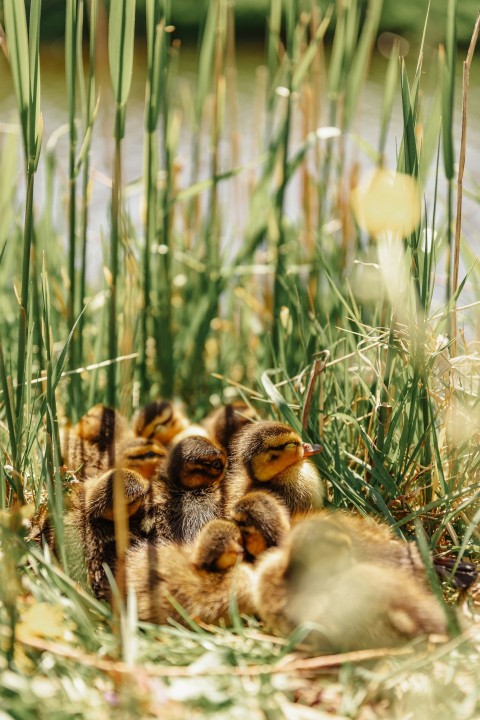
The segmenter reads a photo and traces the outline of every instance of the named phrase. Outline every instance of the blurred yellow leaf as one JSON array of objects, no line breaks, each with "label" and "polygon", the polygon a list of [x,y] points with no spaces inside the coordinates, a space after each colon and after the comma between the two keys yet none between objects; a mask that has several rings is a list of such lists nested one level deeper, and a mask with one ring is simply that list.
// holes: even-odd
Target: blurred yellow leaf
[{"label": "blurred yellow leaf", "polygon": [[384,234],[389,233],[399,237],[407,237],[418,225],[421,218],[421,197],[418,183],[411,176],[381,169],[377,169],[364,176],[352,192],[352,208],[359,225],[370,234],[377,237]]},{"label": "blurred yellow leaf", "polygon": [[35,603],[28,608],[24,614],[22,620],[16,625],[16,634],[18,639],[26,642],[33,638],[45,638],[58,640],[65,639],[66,634],[70,634],[70,627],[65,621],[62,607],[45,603]]}]

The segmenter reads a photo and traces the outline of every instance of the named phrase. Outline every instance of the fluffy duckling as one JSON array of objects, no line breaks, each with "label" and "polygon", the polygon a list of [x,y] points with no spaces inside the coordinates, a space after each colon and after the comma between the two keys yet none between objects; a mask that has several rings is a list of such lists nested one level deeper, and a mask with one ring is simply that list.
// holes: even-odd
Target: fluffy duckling
[{"label": "fluffy duckling", "polygon": [[285,507],[274,496],[267,492],[260,490],[248,493],[234,505],[231,516],[240,529],[242,536],[242,541],[245,552],[245,559],[252,562],[268,549],[282,544],[286,538],[290,529],[289,515]]},{"label": "fluffy duckling", "polygon": [[224,499],[223,486],[227,457],[223,448],[203,437],[193,436],[184,439],[171,450],[166,470],[165,484],[166,488],[165,520],[173,539],[179,542],[192,542],[207,521],[224,516]]},{"label": "fluffy duckling", "polygon": [[62,439],[62,453],[64,462],[68,468],[73,470],[78,480],[84,480],[88,477],[100,474],[115,465],[117,448],[118,444],[128,438],[130,433],[126,419],[117,411],[102,404],[97,404],[90,409],[75,425],[64,432]]},{"label": "fluffy duckling", "polygon": [[[69,573],[71,577],[85,587],[90,587],[97,598],[106,598],[110,592],[103,567],[105,562],[114,573],[116,561],[114,498],[115,473],[117,472],[125,502],[125,511],[128,519],[129,543],[134,544],[141,540],[149,540],[166,543],[172,540],[165,519],[165,490],[161,476],[156,475],[149,480],[137,472],[123,468],[109,471],[100,476],[72,485],[67,510],[64,519],[63,537]],[[44,540],[52,551],[56,550],[55,529],[45,505],[30,530],[29,539],[40,543]]]},{"label": "fluffy duckling", "polygon": [[171,447],[189,435],[197,435],[208,437],[207,431],[199,425],[195,425],[190,422],[179,406],[168,400],[156,400],[142,408],[135,418],[134,429],[135,434],[156,441],[167,447]]},{"label": "fluffy duckling", "polygon": [[321,446],[304,443],[296,432],[283,422],[261,421],[247,426],[238,434],[233,443],[233,456],[232,469],[229,473],[227,485],[229,508],[248,490],[262,489],[272,493],[285,504],[292,518],[323,507],[324,487],[317,468],[306,458],[321,451]]},{"label": "fluffy duckling", "polygon": [[446,631],[445,616],[432,593],[416,581],[412,573],[404,569],[368,561],[356,561],[352,538],[325,515],[302,521],[293,529],[285,546],[265,553],[259,562],[256,591],[257,612],[272,631],[286,636],[302,623],[315,623],[306,639],[306,644],[312,652],[340,652],[399,645],[416,637],[433,633],[444,635]]},{"label": "fluffy duckling", "polygon": [[109,471],[98,478],[89,479],[77,486],[77,490],[72,496],[70,509],[65,516],[64,527],[65,548],[70,575],[79,582],[90,586],[97,598],[107,597],[106,589],[107,585],[103,562],[115,573],[116,551],[114,513],[114,488],[116,480],[121,484],[129,527],[129,540],[134,543],[149,535],[144,531],[145,507],[152,494],[152,483],[133,470],[118,469]]},{"label": "fluffy duckling", "polygon": [[[126,441],[119,447],[117,457],[117,469],[132,470],[138,473],[147,480],[159,479],[165,467],[167,452],[161,445],[144,438],[133,438]],[[40,542],[44,538],[49,546],[53,549],[54,545],[54,532],[47,504],[40,505],[40,507],[31,520],[31,528],[28,539]],[[78,483],[65,483],[64,511],[68,511],[71,506],[71,496],[78,492]],[[149,490],[148,496],[145,500],[145,510],[147,514],[152,511],[152,506],[158,503],[158,492],[153,492],[153,485]],[[152,492],[156,497],[152,503]]]},{"label": "fluffy duckling", "polygon": [[327,523],[329,527],[334,528],[337,533],[349,539],[352,556],[356,562],[371,562],[405,570],[413,576],[421,583],[426,584],[426,577],[425,568],[416,544],[412,542],[406,542],[398,538],[387,525],[377,522],[373,518],[357,515],[341,510],[322,510],[299,523],[296,533],[297,543],[304,545],[303,555],[306,563],[311,564],[316,562],[317,546],[321,545]]},{"label": "fluffy duckling", "polygon": [[255,413],[247,404],[242,401],[237,401],[232,403],[223,405],[211,412],[202,422],[210,437],[229,452],[232,440],[243,427],[256,419]]},{"label": "fluffy duckling", "polygon": [[127,584],[135,590],[137,597],[138,615],[140,620],[162,624],[171,619],[184,624],[184,618],[175,607],[171,599],[191,616],[209,624],[216,624],[228,620],[230,606],[235,595],[239,613],[252,613],[254,609],[251,594],[253,575],[249,566],[237,564],[243,555],[240,531],[232,521],[216,519],[210,522],[203,528],[193,546],[143,544],[131,549],[127,554],[126,572]]}]

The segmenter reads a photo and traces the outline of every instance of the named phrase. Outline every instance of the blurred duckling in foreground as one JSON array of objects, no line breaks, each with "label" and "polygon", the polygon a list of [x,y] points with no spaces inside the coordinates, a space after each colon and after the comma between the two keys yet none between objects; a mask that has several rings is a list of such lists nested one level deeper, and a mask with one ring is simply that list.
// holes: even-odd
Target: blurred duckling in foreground
[{"label": "blurred duckling in foreground", "polygon": [[311,515],[312,519],[318,519],[318,522],[300,522],[297,532],[297,542],[304,545],[303,557],[306,564],[311,566],[316,560],[318,551],[316,539],[316,533],[320,534],[318,543],[321,543],[326,523],[338,533],[349,540],[352,556],[356,562],[370,562],[402,569],[408,572],[420,582],[426,584],[425,568],[416,544],[399,539],[388,526],[377,521],[370,517],[365,517],[341,510],[323,510]]},{"label": "blurred duckling in foreground", "polygon": [[170,600],[178,604],[191,616],[209,624],[217,624],[222,621],[228,622],[230,605],[235,596],[239,613],[254,613],[251,591],[253,580],[253,572],[249,566],[237,563],[243,556],[240,531],[232,521],[218,519],[208,523],[202,530],[193,546],[143,544],[131,549],[127,554],[126,573],[127,585],[133,588],[137,596],[138,616],[140,620],[162,624],[171,619],[184,624],[185,619]]},{"label": "blurred duckling in foreground", "polygon": [[321,451],[321,446],[304,443],[296,432],[283,423],[268,421],[261,421],[244,427],[234,440],[232,468],[228,475],[227,486],[229,494],[228,500],[230,508],[246,491],[261,489],[270,492],[283,502],[293,518],[323,507],[324,485],[316,468],[307,458]]},{"label": "blurred duckling in foreground", "polygon": [[235,504],[231,513],[231,517],[240,529],[242,536],[242,541],[245,552],[245,560],[253,562],[264,552],[270,548],[280,545],[284,542],[290,529],[289,515],[283,504],[266,491],[260,490],[248,493]]},{"label": "blurred duckling in foreground", "polygon": [[88,477],[100,474],[115,465],[118,445],[128,439],[131,435],[126,419],[117,411],[102,404],[97,404],[90,409],[74,426],[65,430],[62,434],[62,454],[65,465],[74,472],[77,479],[84,480]]},{"label": "blurred duckling in foreground", "polygon": [[222,405],[211,412],[202,422],[202,424],[212,439],[224,448],[229,454],[232,441],[243,427],[257,418],[254,412],[246,403],[240,401],[236,401],[228,404]]},{"label": "blurred duckling in foreground", "polygon": [[272,631],[281,635],[288,635],[301,623],[314,623],[306,638],[306,645],[312,652],[340,652],[399,645],[419,636],[430,634],[446,634],[445,616],[432,593],[407,570],[375,562],[367,557],[364,562],[356,559],[352,537],[326,515],[301,521],[292,531],[285,546],[265,553],[259,561],[256,592],[256,601],[258,613]]},{"label": "blurred duckling in foreground", "polygon": [[208,437],[208,433],[202,426],[191,423],[179,406],[168,400],[156,400],[143,407],[138,413],[134,422],[134,434],[156,441],[167,447],[173,446],[186,437],[192,435]]},{"label": "blurred duckling in foreground", "polygon": [[165,501],[165,522],[173,539],[179,542],[192,542],[207,521],[224,516],[224,480],[227,457],[223,448],[203,437],[193,436],[184,439],[171,450],[166,470],[165,485],[166,490]]}]

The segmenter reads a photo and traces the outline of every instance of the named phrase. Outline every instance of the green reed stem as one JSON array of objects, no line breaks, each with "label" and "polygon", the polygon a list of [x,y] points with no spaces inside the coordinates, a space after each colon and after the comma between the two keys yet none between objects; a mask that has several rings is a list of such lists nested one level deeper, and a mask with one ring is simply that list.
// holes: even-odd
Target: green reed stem
[{"label": "green reed stem", "polygon": [[286,296],[284,285],[286,274],[286,259],[284,251],[285,239],[284,218],[283,220],[285,195],[288,182],[288,160],[292,107],[291,93],[292,89],[294,54],[295,30],[298,8],[297,0],[290,0],[287,6],[287,36],[286,79],[285,83],[288,93],[285,99],[286,107],[280,138],[279,151],[281,159],[282,172],[280,184],[275,195],[274,206],[276,225],[274,288],[273,289],[273,346],[274,354],[278,355],[281,344],[280,339],[281,333],[280,314],[282,306],[286,303]]},{"label": "green reed stem", "polygon": [[144,298],[141,322],[140,353],[139,369],[140,375],[140,397],[142,402],[146,401],[150,384],[147,366],[147,353],[152,309],[151,296],[151,249],[156,235],[157,205],[157,187],[156,183],[157,169],[157,146],[156,135],[160,106],[160,93],[162,81],[161,64],[161,42],[163,37],[164,25],[160,25],[161,9],[159,0],[148,0],[146,8],[147,54],[147,79],[145,113],[145,157],[144,188],[146,208],[146,218],[143,263],[143,294]]},{"label": "green reed stem", "polygon": [[[95,97],[96,92],[95,75],[95,52],[98,11],[97,0],[91,0],[90,9],[89,36],[89,68],[84,101],[84,129],[85,133],[83,170],[81,194],[81,251],[79,293],[79,308],[83,311],[86,294],[86,271],[89,205],[90,162],[92,130],[96,114]],[[78,329],[78,361],[80,365],[84,365],[84,338],[85,316],[83,312],[79,318]],[[81,41],[83,33],[79,33],[79,40],[77,44],[77,65],[83,72],[82,42]],[[81,413],[86,409],[81,395],[80,400]],[[80,88],[84,87],[83,81]]]},{"label": "green reed stem", "polygon": [[[442,133],[444,164],[445,175],[448,183],[447,208],[447,249],[446,272],[446,300],[449,304],[452,294],[452,264],[453,242],[453,182],[455,171],[454,165],[455,153],[453,134],[456,46],[456,26],[457,0],[448,0],[446,27],[445,58],[441,52],[440,59],[440,67],[443,76],[442,93]],[[449,318],[449,332],[451,329],[451,318]]]},{"label": "green reed stem", "polygon": [[[76,314],[76,193],[77,182],[76,161],[77,134],[76,121],[76,77],[77,41],[79,17],[78,12],[79,8],[78,0],[67,0],[65,35],[66,39],[65,50],[66,85],[68,103],[69,147],[69,175],[68,182],[69,190],[68,213],[68,241],[69,245],[68,261],[69,289],[67,307],[68,314],[67,318],[68,332],[73,326]],[[72,415],[72,420],[77,421],[77,409],[79,402],[79,376],[75,374],[70,378],[68,389],[69,393],[69,408]],[[69,359],[69,368],[73,371],[77,366],[77,337],[73,336]]]},{"label": "green reed stem", "polygon": [[[162,152],[161,165],[166,180],[160,197],[161,251],[157,255],[157,281],[156,292],[158,315],[156,326],[157,369],[160,375],[159,380],[161,394],[167,396],[174,395],[174,348],[175,344],[172,332],[172,282],[171,271],[173,251],[171,220],[172,207],[171,200],[174,188],[173,165],[176,150],[172,116],[168,99],[171,85],[171,70],[169,34],[160,37],[159,55],[161,86],[158,90],[159,94],[158,104],[162,111],[161,118],[161,144]],[[170,1],[165,6],[165,24],[170,22]]]},{"label": "green reed stem", "polygon": [[[117,357],[118,340],[117,321],[117,298],[118,264],[121,224],[121,185],[122,149],[121,137],[116,133],[120,122],[119,115],[122,111],[117,106],[115,124],[116,129],[115,144],[114,167],[112,186],[111,227],[109,278],[110,297],[108,337],[108,356],[112,360]],[[110,407],[116,407],[116,383],[117,367],[115,362],[108,367],[107,376],[107,402]]]},{"label": "green reed stem", "polygon": [[[109,23],[109,49],[110,71],[115,100],[115,118],[114,129],[115,149],[112,187],[110,257],[110,304],[108,338],[109,359],[114,360],[117,356],[118,343],[117,314],[117,293],[119,250],[122,228],[122,142],[125,132],[126,105],[130,90],[133,65],[133,55],[135,12],[135,0],[119,0],[110,4]],[[116,386],[117,364],[112,362],[107,371],[107,402],[113,408],[116,404]]]},{"label": "green reed stem", "polygon": [[34,237],[33,205],[34,195],[34,182],[41,146],[39,39],[41,0],[33,0],[30,7],[29,28],[28,34],[24,5],[7,0],[4,2],[5,20],[11,67],[24,147],[26,182],[27,186],[24,222],[21,291],[18,326],[17,351],[17,385],[15,415],[16,419],[16,444],[13,460],[15,470],[20,472],[22,439],[24,418],[24,388],[26,365],[27,332],[30,298],[30,276],[31,256]]}]

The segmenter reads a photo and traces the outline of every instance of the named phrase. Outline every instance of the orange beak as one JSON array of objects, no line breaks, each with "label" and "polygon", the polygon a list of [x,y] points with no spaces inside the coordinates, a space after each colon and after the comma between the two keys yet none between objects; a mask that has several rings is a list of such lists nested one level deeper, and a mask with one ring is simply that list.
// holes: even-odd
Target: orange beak
[{"label": "orange beak", "polygon": [[306,457],[314,455],[319,453],[323,450],[323,446],[319,444],[317,444],[303,443],[304,453],[304,457]]}]

